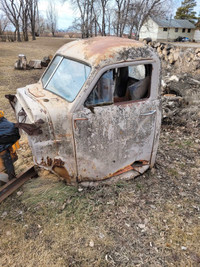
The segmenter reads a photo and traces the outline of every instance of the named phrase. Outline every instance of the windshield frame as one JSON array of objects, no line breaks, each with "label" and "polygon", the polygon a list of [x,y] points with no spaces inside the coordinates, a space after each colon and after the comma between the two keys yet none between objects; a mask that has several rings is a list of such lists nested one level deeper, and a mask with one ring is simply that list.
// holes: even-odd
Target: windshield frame
[{"label": "windshield frame", "polygon": [[[48,90],[47,91],[60,97],[66,101],[70,103],[74,102],[80,92],[87,81],[92,72],[92,66],[86,62],[81,60],[80,60],[70,57],[65,56],[59,53],[55,55],[51,61],[51,63],[48,67],[43,74],[41,78],[41,82],[44,90]],[[58,94],[49,90],[46,88],[54,75],[61,63],[62,63],[63,59],[67,59],[84,65],[89,67],[90,69],[90,70],[89,74],[87,78],[80,89],[75,98],[71,101],[70,101]],[[57,65],[44,85],[43,80],[43,78],[50,67],[54,60],[57,56],[60,56],[61,58]]]}]

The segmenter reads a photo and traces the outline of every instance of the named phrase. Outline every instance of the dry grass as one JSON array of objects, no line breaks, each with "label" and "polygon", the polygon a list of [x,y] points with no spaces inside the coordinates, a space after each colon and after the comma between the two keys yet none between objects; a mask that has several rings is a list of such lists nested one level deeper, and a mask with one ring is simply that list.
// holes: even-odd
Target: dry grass
[{"label": "dry grass", "polygon": [[[200,250],[199,246],[200,234],[200,212],[199,189],[200,185],[199,148],[199,131],[194,129],[181,127],[163,126],[156,168],[132,181],[119,183],[112,186],[105,186],[93,189],[86,189],[82,191],[74,187],[69,187],[53,175],[46,171],[40,171],[40,177],[28,182],[14,194],[0,205],[0,266],[10,267],[42,266],[130,266],[200,266]],[[19,53],[24,53],[29,58],[40,58],[54,52],[64,40],[47,38],[24,44],[8,44],[0,43],[6,54],[1,62],[1,74],[3,78],[1,100],[4,92],[14,93],[16,88],[25,84],[37,81],[42,71],[28,71],[22,72],[13,70],[14,61]],[[19,173],[26,166],[31,163],[31,155],[27,148],[27,143],[23,136],[21,143],[20,161],[15,164]],[[3,106],[8,118],[12,118],[11,110],[3,99]]]},{"label": "dry grass", "polygon": [[28,71],[14,70],[14,64],[18,58],[18,54],[25,54],[28,61],[31,59],[43,59],[44,56],[53,55],[59,47],[68,42],[70,39],[54,38],[56,39],[50,38],[37,38],[37,40],[33,41],[18,43],[8,43],[0,42],[0,82],[1,80],[0,86],[0,90],[1,108],[6,110],[6,114],[9,119],[11,118],[13,119],[12,113],[12,109],[9,107],[8,109],[8,101],[3,99],[5,94],[11,94],[15,93],[16,89],[32,83],[37,82],[41,75],[44,71],[44,69],[40,70],[30,70]]}]

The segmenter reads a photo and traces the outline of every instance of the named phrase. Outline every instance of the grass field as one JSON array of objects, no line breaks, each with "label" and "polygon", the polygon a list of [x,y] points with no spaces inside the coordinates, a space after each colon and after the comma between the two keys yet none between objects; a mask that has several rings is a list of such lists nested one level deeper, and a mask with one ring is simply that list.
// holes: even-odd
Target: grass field
[{"label": "grass field", "polygon": [[[183,127],[166,125],[162,126],[160,145],[155,168],[134,180],[96,188],[84,189],[67,186],[55,176],[47,171],[41,170],[38,178],[28,182],[0,205],[0,266],[8,267],[79,266],[157,266],[200,266],[200,201],[199,197],[200,181],[200,138],[199,130],[189,125]],[[17,88],[37,81],[44,70],[30,70],[24,71],[14,70],[14,64],[19,53],[25,54],[28,59],[41,59],[45,56],[52,54],[62,45],[68,41],[66,39],[38,38],[37,41],[25,43],[0,43],[0,108],[4,110],[6,117],[14,121],[14,115],[4,95],[8,93],[14,94]],[[18,173],[32,164],[31,153],[28,147],[26,138],[22,136],[19,154],[19,160],[16,164],[16,169]]]}]

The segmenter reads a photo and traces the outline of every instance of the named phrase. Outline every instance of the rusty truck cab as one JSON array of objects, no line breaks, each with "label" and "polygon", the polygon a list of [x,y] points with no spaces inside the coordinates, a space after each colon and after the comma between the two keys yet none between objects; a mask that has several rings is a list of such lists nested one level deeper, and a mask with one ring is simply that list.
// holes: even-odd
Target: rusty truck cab
[{"label": "rusty truck cab", "polygon": [[116,37],[97,37],[89,39],[74,41],[65,45],[58,50],[49,66],[38,83],[18,89],[15,97],[12,102],[18,121],[39,124],[42,133],[29,136],[29,141],[35,163],[65,178],[69,184],[78,182],[88,186],[102,182],[109,182],[113,180],[128,179],[135,177],[154,165],[158,144],[161,120],[160,91],[160,62],[154,51],[140,42]]}]

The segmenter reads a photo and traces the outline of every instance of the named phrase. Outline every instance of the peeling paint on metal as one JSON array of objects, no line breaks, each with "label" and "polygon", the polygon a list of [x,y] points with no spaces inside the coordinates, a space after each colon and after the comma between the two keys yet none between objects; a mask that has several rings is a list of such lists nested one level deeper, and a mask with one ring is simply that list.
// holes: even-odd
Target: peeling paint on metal
[{"label": "peeling paint on metal", "polygon": [[[78,61],[82,61],[91,66],[91,72],[88,78],[74,102],[70,103],[48,91],[44,90],[41,82],[18,89],[15,100],[11,101],[15,109],[16,115],[19,122],[25,117],[20,112],[22,106],[27,118],[27,123],[34,123],[42,118],[44,122],[41,126],[43,134],[36,136],[29,136],[29,142],[32,150],[35,163],[65,178],[68,183],[80,182],[87,183],[93,183],[103,181],[110,181],[111,179],[126,179],[137,176],[154,164],[159,138],[161,115],[161,110],[159,93],[160,89],[160,63],[158,58],[152,49],[137,41],[127,39],[112,37],[98,37],[85,40],[70,42],[59,49],[56,54],[60,54]],[[153,75],[151,83],[152,91],[151,97],[142,101],[118,103],[107,106],[100,106],[89,109],[84,107],[84,102],[97,81],[104,71],[108,70],[117,64],[127,64],[137,62],[146,62],[147,65],[149,60],[153,66]],[[142,113],[147,113],[152,110],[156,110],[156,113],[150,116],[141,116]],[[142,163],[134,166],[133,162],[139,162],[143,159]]]}]

